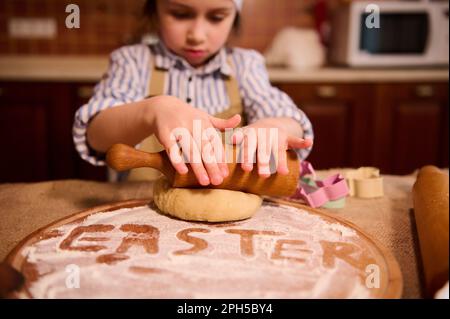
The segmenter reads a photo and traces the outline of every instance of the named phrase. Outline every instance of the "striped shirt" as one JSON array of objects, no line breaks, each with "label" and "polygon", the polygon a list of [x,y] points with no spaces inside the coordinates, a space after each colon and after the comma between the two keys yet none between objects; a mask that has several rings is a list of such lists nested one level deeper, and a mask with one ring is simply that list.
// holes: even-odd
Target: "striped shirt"
[{"label": "striped shirt", "polygon": [[[73,137],[76,149],[83,159],[96,166],[105,165],[104,154],[99,154],[88,146],[86,134],[88,123],[96,114],[108,108],[141,100],[149,95],[148,91],[151,74],[150,58],[153,54],[155,67],[167,70],[164,94],[174,96],[210,114],[215,114],[228,109],[230,103],[225,84],[224,76],[234,75],[237,79],[244,110],[248,124],[267,117],[288,117],[297,120],[303,129],[305,138],[313,139],[313,132],[311,123],[307,117],[293,102],[288,95],[274,87],[270,83],[263,56],[256,51],[238,48],[223,48],[206,64],[199,68],[193,68],[185,60],[169,51],[161,41],[151,45],[139,44],[122,47],[112,52],[108,70],[99,83],[95,86],[94,93],[88,103],[80,107],[75,114],[73,129]],[[295,150],[301,159],[306,159],[311,149]],[[228,63],[230,57],[233,64],[233,69]]]}]

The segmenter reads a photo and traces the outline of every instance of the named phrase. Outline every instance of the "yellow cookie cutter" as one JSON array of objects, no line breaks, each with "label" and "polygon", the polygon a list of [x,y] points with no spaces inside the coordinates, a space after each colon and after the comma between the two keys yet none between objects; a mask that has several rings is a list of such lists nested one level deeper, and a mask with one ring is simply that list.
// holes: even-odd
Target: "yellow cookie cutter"
[{"label": "yellow cookie cutter", "polygon": [[346,180],[349,188],[349,192],[350,196],[362,198],[372,198],[381,197],[384,195],[383,186],[383,179],[380,175],[379,169],[374,167],[360,167],[360,168],[347,171],[343,174]]}]

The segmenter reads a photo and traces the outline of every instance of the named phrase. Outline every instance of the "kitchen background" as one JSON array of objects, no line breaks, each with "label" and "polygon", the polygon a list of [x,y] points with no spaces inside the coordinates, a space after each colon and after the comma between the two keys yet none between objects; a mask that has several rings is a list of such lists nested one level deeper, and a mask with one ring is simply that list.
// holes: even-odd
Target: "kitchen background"
[{"label": "kitchen background", "polygon": [[[146,0],[76,0],[5,0],[0,2],[0,54],[107,54],[121,45],[134,41],[143,29],[142,8]],[[264,51],[268,46],[277,32],[285,26],[315,27],[315,11],[318,0],[304,0],[300,1],[284,0],[275,1],[267,0],[246,0],[243,10],[242,32],[238,38],[234,39],[233,43],[239,46]],[[8,33],[8,21],[14,17],[50,18],[56,22],[57,32],[54,37],[47,39],[31,39],[11,38]],[[65,24],[66,14],[65,9],[69,3],[75,3],[79,6],[82,18],[80,29],[66,29]],[[327,3],[331,11],[340,1],[338,0],[328,0]]]},{"label": "kitchen background", "polygon": [[[134,42],[146,31],[141,17],[144,0],[2,0],[0,4],[0,130],[2,147],[0,182],[24,182],[72,178],[106,180],[106,168],[96,168],[80,160],[72,144],[71,127],[75,110],[89,99],[94,85],[106,69],[109,53],[122,45]],[[271,82],[290,95],[312,120],[316,136],[314,150],[309,159],[317,168],[376,166],[385,174],[409,174],[426,163],[448,168],[448,66],[427,67],[377,67],[368,69],[360,68],[338,67],[325,60],[320,66],[298,69],[268,65]],[[232,44],[266,53],[278,32],[287,27],[318,31],[327,49],[328,40],[325,25],[330,22],[333,15],[347,0],[244,0],[241,33],[232,39]],[[80,8],[81,26],[78,30],[65,28],[66,6],[75,2]]]}]

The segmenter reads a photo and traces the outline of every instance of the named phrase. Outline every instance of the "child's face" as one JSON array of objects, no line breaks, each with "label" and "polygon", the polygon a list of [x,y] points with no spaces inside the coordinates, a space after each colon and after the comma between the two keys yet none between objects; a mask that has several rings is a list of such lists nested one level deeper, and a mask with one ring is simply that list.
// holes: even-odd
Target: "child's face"
[{"label": "child's face", "polygon": [[159,29],[159,33],[166,46],[172,51],[183,58],[193,66],[197,67],[202,65],[224,45],[230,33],[236,14],[236,8],[232,0],[158,0],[157,5]]}]

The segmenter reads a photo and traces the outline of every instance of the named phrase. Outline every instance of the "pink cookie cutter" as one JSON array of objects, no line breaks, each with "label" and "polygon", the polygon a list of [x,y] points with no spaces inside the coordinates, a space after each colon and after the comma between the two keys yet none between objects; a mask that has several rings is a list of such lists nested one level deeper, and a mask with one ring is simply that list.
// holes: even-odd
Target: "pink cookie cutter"
[{"label": "pink cookie cutter", "polygon": [[296,193],[291,197],[296,198],[300,198],[306,201],[308,205],[315,208],[320,207],[331,201],[335,201],[347,196],[349,193],[348,185],[344,177],[340,174],[336,174],[321,180],[316,180],[316,175],[311,163],[305,161],[301,161],[301,177],[308,175],[312,175],[317,187],[312,186],[304,182],[300,178],[299,186],[296,191]]}]

